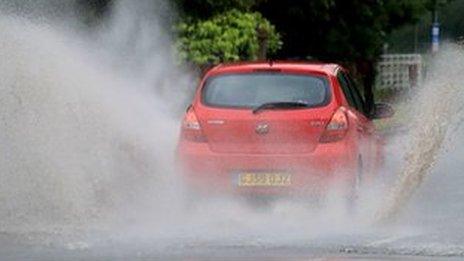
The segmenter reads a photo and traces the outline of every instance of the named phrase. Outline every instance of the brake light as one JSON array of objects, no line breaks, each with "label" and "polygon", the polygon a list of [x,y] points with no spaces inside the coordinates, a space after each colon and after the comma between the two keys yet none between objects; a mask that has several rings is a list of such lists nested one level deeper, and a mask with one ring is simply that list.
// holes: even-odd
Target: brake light
[{"label": "brake light", "polygon": [[206,138],[203,134],[200,123],[199,122],[192,107],[190,107],[187,111],[182,123],[181,136],[184,139],[189,141],[198,142],[207,142]]},{"label": "brake light", "polygon": [[340,107],[333,115],[330,121],[327,125],[325,129],[320,138],[320,143],[327,143],[336,142],[342,140],[345,136],[348,130],[348,119],[344,108]]}]

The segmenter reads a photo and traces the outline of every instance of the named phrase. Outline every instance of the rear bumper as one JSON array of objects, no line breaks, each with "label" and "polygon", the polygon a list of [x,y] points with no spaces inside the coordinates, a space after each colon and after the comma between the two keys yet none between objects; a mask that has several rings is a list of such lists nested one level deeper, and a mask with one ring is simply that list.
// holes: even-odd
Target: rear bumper
[{"label": "rear bumper", "polygon": [[[206,143],[183,142],[178,145],[177,156],[183,174],[184,180],[189,188],[203,193],[220,194],[285,194],[298,195],[319,194],[326,191],[329,185],[336,183],[345,183],[353,179],[357,164],[357,153],[354,147],[345,142],[341,142],[319,145],[312,153],[304,154],[254,154],[220,153],[212,152]],[[292,175],[291,185],[282,187],[261,186],[257,187],[244,187],[238,186],[238,174],[245,172],[284,172]]]}]

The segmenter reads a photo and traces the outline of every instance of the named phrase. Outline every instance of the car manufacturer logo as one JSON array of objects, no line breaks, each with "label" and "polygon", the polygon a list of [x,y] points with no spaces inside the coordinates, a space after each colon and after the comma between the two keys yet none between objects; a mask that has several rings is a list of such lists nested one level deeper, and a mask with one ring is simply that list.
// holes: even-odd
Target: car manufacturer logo
[{"label": "car manufacturer logo", "polygon": [[255,129],[255,132],[260,135],[264,135],[268,133],[269,131],[269,125],[267,124],[258,124]]}]

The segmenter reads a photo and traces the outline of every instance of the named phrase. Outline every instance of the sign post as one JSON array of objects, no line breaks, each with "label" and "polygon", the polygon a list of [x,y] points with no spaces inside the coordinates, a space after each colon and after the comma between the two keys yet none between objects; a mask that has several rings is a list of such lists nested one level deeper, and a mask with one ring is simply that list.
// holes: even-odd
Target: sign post
[{"label": "sign post", "polygon": [[439,49],[440,43],[440,25],[438,22],[434,22],[432,26],[431,36],[432,42],[432,48],[431,50],[433,54],[437,53]]}]

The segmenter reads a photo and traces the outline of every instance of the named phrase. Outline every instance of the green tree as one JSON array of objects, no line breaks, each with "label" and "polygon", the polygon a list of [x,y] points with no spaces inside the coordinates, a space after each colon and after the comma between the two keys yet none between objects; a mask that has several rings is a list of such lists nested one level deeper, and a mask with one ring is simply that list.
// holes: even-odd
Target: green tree
[{"label": "green tree", "polygon": [[206,20],[193,20],[189,19],[178,24],[177,28],[178,32],[178,39],[177,43],[179,52],[182,59],[200,66],[207,64],[213,64],[222,62],[244,60],[254,60],[258,58],[260,49],[260,44],[259,33],[264,34],[267,39],[268,47],[267,52],[270,54],[275,53],[281,46],[280,36],[272,25],[258,13],[242,12],[235,10],[218,14]]}]

